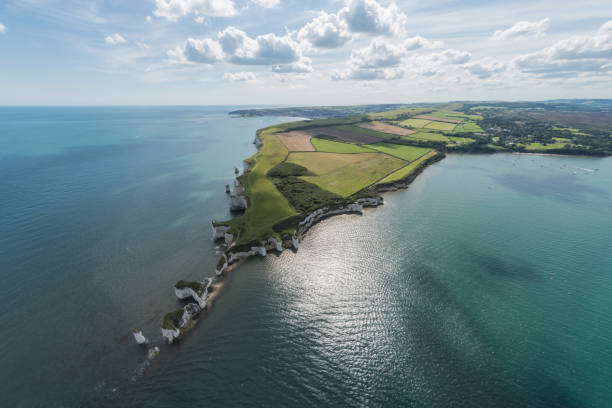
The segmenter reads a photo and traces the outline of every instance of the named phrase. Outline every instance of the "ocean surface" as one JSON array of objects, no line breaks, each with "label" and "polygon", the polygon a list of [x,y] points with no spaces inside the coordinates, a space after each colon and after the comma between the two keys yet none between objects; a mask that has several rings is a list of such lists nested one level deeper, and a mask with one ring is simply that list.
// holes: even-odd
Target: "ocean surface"
[{"label": "ocean surface", "polygon": [[[169,347],[161,342],[159,327],[162,315],[181,306],[171,290],[176,280],[211,277],[221,249],[211,241],[210,220],[230,217],[224,187],[233,178],[233,167],[255,152],[252,142],[256,129],[290,118],[231,118],[227,114],[233,107],[126,107],[118,108],[0,108],[0,405],[13,407],[324,406],[487,407],[605,407],[612,399],[612,159],[518,155],[452,155],[427,169],[406,191],[385,194],[385,205],[361,215],[339,216],[322,222],[308,233],[297,252],[289,251],[248,262],[230,275],[227,287],[208,314],[181,343]],[[134,344],[130,329],[139,328],[162,353],[149,362],[146,349]]]}]

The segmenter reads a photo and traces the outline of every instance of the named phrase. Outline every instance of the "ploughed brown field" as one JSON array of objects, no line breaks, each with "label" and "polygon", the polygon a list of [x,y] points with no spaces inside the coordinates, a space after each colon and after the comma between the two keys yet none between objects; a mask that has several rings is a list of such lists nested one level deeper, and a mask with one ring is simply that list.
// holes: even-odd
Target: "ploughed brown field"
[{"label": "ploughed brown field", "polygon": [[316,151],[312,144],[310,140],[312,135],[306,132],[300,131],[289,131],[291,132],[280,133],[276,134],[289,151]]},{"label": "ploughed brown field", "polygon": [[367,122],[369,123],[358,124],[359,127],[376,131],[384,133],[397,135],[404,136],[416,133],[415,131],[388,124],[380,122]]},{"label": "ploughed brown field", "polygon": [[448,119],[444,118],[440,118],[432,116],[424,115],[414,116],[415,119],[422,119],[440,122],[456,124],[458,124],[462,122],[459,120]]},{"label": "ploughed brown field", "polygon": [[362,133],[329,127],[323,127],[311,129],[307,131],[312,137],[321,135],[334,137],[346,141],[361,144],[369,144],[378,142],[382,140],[378,138]]}]

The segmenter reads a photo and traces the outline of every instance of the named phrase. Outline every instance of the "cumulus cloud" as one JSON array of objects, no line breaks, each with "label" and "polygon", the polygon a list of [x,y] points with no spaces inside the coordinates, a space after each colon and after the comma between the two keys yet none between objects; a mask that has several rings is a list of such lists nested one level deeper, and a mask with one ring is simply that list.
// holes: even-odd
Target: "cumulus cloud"
[{"label": "cumulus cloud", "polygon": [[280,0],[252,0],[253,2],[262,7],[266,8],[270,8],[278,6],[280,4]]},{"label": "cumulus cloud", "polygon": [[500,61],[494,58],[488,57],[473,62],[464,66],[472,75],[473,75],[481,79],[488,79],[494,75],[502,72],[506,69],[506,65]]},{"label": "cumulus cloud", "polygon": [[251,82],[256,80],[256,79],[255,75],[251,72],[245,71],[241,71],[243,72],[228,73],[224,73],[223,78],[224,80],[232,82]]},{"label": "cumulus cloud", "polygon": [[280,36],[273,34],[266,34],[251,38],[245,32],[234,27],[230,26],[217,34],[216,38],[206,38],[200,39],[190,38],[181,46],[167,53],[175,63],[195,63],[212,64],[223,62],[239,65],[271,65],[273,71],[279,73],[287,73],[291,72],[304,73],[312,72],[312,61],[302,55],[302,51],[300,45],[288,35]]},{"label": "cumulus cloud", "polygon": [[550,20],[547,17],[541,20],[536,22],[521,21],[516,23],[511,27],[505,30],[496,30],[491,39],[498,40],[505,40],[518,37],[529,36],[540,36],[545,32],[549,25]]},{"label": "cumulus cloud", "polygon": [[520,56],[513,60],[514,67],[523,73],[532,74],[539,76],[562,77],[582,75],[610,73],[612,58],[612,19],[601,26],[593,36],[575,36],[559,41],[551,46],[540,51]]},{"label": "cumulus cloud", "polygon": [[171,21],[176,21],[180,18],[191,14],[216,17],[228,17],[236,15],[237,11],[235,7],[235,3],[231,0],[155,0],[156,9],[152,13],[159,17],[165,18]]},{"label": "cumulus cloud", "polygon": [[6,26],[4,24],[0,23],[0,34],[5,33],[6,29]]},{"label": "cumulus cloud", "polygon": [[404,74],[404,69],[397,68],[409,53],[419,48],[433,48],[442,44],[437,42],[432,42],[421,37],[413,37],[398,43],[394,43],[379,39],[375,39],[366,47],[352,51],[348,69],[344,71],[337,71],[331,77],[336,80],[345,79],[369,80],[378,79],[396,79],[401,78]]},{"label": "cumulus cloud", "polygon": [[405,30],[407,19],[406,15],[400,11],[395,3],[392,3],[387,7],[382,6],[374,0],[348,0],[345,7],[339,12],[339,16],[346,22],[350,31],[354,33],[362,33],[376,35],[395,35],[402,34]]},{"label": "cumulus cloud", "polygon": [[335,14],[328,14],[323,12],[318,16],[299,30],[297,38],[301,41],[308,41],[313,47],[328,49],[341,47],[351,39],[351,35],[348,31],[348,27],[345,21],[340,18]]},{"label": "cumulus cloud", "polygon": [[120,34],[116,33],[108,36],[104,39],[106,43],[112,45],[117,45],[125,43],[126,41]]},{"label": "cumulus cloud", "polygon": [[410,71],[418,75],[429,77],[447,72],[451,67],[465,64],[471,60],[471,53],[452,49],[448,49],[437,53],[415,55],[406,63],[410,67]]},{"label": "cumulus cloud", "polygon": [[316,48],[326,49],[339,48],[352,39],[354,35],[363,34],[377,36],[391,36],[404,34],[407,21],[406,15],[400,11],[395,3],[391,3],[388,7],[381,6],[376,0],[346,0],[345,6],[336,14],[329,14],[322,12],[310,22],[300,29],[297,36],[300,41],[305,41]]}]

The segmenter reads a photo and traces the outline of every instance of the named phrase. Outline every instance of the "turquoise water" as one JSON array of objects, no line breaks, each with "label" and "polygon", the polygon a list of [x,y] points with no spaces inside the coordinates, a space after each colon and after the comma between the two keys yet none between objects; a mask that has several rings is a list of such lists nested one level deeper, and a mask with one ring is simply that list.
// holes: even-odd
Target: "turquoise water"
[{"label": "turquoise water", "polygon": [[[253,152],[253,131],[283,118],[230,119],[225,113],[231,108],[61,108],[29,109],[1,108],[0,113],[0,315],[0,394],[9,406],[271,406],[560,407],[603,407],[612,399],[612,317],[612,159],[547,157],[522,155],[450,156],[425,171],[407,191],[385,194],[385,205],[362,216],[342,216],[324,221],[308,233],[299,250],[248,262],[229,277],[229,284],[208,315],[177,347],[161,345],[157,329],[162,314],[179,306],[170,289],[175,280],[210,275],[218,256],[210,237],[209,221],[228,216],[223,186],[232,178],[232,167]],[[132,343],[130,328],[139,326],[163,352],[148,365],[144,351]]]}]

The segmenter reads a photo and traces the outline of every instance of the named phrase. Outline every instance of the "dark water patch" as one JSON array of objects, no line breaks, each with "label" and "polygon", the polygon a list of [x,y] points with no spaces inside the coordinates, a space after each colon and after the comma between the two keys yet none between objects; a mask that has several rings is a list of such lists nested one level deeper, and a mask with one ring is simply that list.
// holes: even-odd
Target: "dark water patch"
[{"label": "dark water patch", "polygon": [[[491,250],[487,252],[480,250],[468,244],[461,245],[461,251],[471,264],[476,266],[472,269],[472,273],[479,275],[483,272],[493,278],[498,277],[509,279],[518,279],[535,282],[543,280],[540,273],[527,261],[511,254],[500,255]],[[486,281],[493,283],[490,279]]]}]

